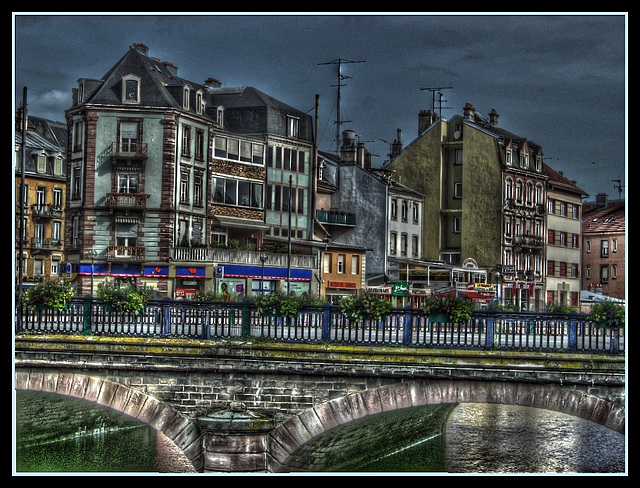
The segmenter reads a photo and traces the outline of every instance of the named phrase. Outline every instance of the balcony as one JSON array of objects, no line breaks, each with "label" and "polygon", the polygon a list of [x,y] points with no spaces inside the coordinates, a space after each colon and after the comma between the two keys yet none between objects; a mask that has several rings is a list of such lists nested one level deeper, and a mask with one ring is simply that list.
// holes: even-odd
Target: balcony
[{"label": "balcony", "polygon": [[33,204],[31,207],[32,216],[36,217],[45,218],[52,218],[61,219],[63,212],[61,207],[45,204]]},{"label": "balcony", "polygon": [[514,246],[518,246],[526,248],[536,249],[543,248],[544,244],[544,239],[539,236],[535,236],[518,234],[514,236],[513,243]]},{"label": "balcony", "polygon": [[62,250],[63,244],[59,239],[49,239],[51,238],[44,239],[35,237],[31,239],[31,248],[41,250]]},{"label": "balcony", "polygon": [[145,257],[145,251],[144,247],[138,246],[108,246],[108,260],[115,261],[132,262],[140,262],[144,261]]},{"label": "balcony", "polygon": [[110,209],[133,209],[144,210],[146,207],[146,201],[150,195],[142,193],[107,193],[107,203]]},{"label": "balcony", "polygon": [[147,153],[148,145],[145,143],[139,143],[135,141],[122,141],[121,143],[115,142],[111,143],[109,150],[110,155],[114,158],[119,159],[138,159],[147,160]]},{"label": "balcony", "polygon": [[316,210],[316,218],[320,223],[328,225],[344,226],[351,227],[355,227],[356,223],[356,214],[343,212],[323,210]]},{"label": "balcony", "polygon": [[[196,247],[192,248],[188,247],[175,247],[171,249],[171,260],[181,262],[199,262],[228,263],[250,265],[262,265],[259,255],[265,255],[267,259],[264,264],[268,266],[287,267],[287,254],[283,253],[266,253],[255,251],[231,249]],[[317,268],[316,255],[291,254],[291,266],[296,268],[313,269]]]}]

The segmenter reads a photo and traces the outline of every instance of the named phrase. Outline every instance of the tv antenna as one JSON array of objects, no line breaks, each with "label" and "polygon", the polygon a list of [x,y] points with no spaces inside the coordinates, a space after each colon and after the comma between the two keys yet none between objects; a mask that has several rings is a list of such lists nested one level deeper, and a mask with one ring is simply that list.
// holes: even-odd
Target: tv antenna
[{"label": "tv antenna", "polygon": [[621,196],[622,190],[625,186],[621,184],[621,180],[619,179],[610,180],[618,185],[616,185],[614,183],[614,189],[615,187],[618,191],[619,196],[619,200],[621,200]]},{"label": "tv antenna", "polygon": [[341,88],[346,85],[342,83],[342,81],[351,77],[342,74],[341,71],[342,64],[361,63],[365,61],[359,60],[360,61],[347,60],[341,58],[328,62],[322,63],[318,63],[318,65],[325,65],[334,64],[338,65],[337,76],[337,85],[330,85],[337,87],[336,116],[336,134],[335,138],[336,144],[336,154],[339,154],[340,148],[340,126],[345,122],[351,122],[349,121],[342,121],[341,118],[340,104],[341,96]]},{"label": "tv antenna", "polygon": [[432,92],[432,104],[431,109],[433,114],[435,114],[436,106],[436,93],[438,93],[439,99],[439,115],[442,119],[442,110],[443,108],[447,109],[451,109],[451,107],[442,107],[442,101],[446,102],[448,100],[442,100],[442,95],[441,91],[449,89],[453,89],[453,87],[427,87],[425,88],[420,88],[421,92],[427,90]]}]

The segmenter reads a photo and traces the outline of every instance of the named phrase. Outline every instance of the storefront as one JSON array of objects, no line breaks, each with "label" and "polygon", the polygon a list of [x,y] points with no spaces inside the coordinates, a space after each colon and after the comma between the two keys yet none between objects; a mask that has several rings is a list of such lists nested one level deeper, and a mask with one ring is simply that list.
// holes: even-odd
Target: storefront
[{"label": "storefront", "polygon": [[230,301],[238,301],[249,295],[256,295],[262,293],[287,292],[297,295],[310,294],[310,290],[312,275],[312,270],[305,269],[262,266],[227,264],[220,264],[216,270],[216,294],[225,297]]}]

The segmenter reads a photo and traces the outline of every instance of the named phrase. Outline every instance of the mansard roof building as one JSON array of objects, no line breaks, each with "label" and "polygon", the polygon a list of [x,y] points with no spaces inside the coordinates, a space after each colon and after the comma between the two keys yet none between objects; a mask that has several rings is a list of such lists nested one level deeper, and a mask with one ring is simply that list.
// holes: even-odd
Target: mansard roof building
[{"label": "mansard roof building", "polygon": [[[80,78],[66,115],[69,132],[67,243],[69,261],[84,293],[91,293],[88,276],[111,280],[130,280],[153,287],[159,295],[180,298],[203,292],[230,290],[240,296],[262,288],[261,278],[269,279],[266,288],[282,287],[282,280],[302,282],[301,290],[308,291],[312,274],[306,270],[313,256],[295,258],[289,269],[283,269],[281,256],[268,255],[263,267],[259,251],[267,245],[265,238],[282,239],[288,210],[274,200],[275,186],[289,190],[287,178],[295,176],[296,207],[295,238],[306,238],[309,231],[309,170],[313,137],[311,117],[252,88],[227,89],[212,77],[201,83],[181,78],[175,64],[149,56],[147,45],[134,44],[101,79]],[[282,166],[279,172],[269,170],[272,159]],[[295,171],[291,166],[295,151]]]}]

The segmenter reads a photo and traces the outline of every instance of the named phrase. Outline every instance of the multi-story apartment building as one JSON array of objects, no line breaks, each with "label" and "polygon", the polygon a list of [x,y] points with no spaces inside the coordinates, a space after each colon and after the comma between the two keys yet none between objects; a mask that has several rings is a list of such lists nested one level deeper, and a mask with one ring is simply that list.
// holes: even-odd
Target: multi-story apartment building
[{"label": "multi-story apartment building", "polygon": [[583,203],[582,214],[582,257],[583,261],[582,284],[582,289],[619,299],[626,300],[625,282],[625,271],[626,221],[624,200],[609,201],[605,193],[596,195],[596,202]]},{"label": "multi-story apartment building", "polygon": [[546,305],[557,304],[579,309],[580,303],[581,279],[580,275],[582,247],[581,239],[582,229],[581,213],[582,209],[582,199],[587,195],[577,185],[562,174],[543,164],[544,171],[548,178],[546,183],[547,191],[547,207],[546,218],[547,240],[545,248],[546,256]]},{"label": "multi-story apartment building", "polygon": [[[21,266],[23,287],[28,287],[44,280],[60,278],[66,271],[64,265],[64,209],[66,197],[66,144],[67,132],[65,124],[32,116],[28,117],[24,150],[24,173],[23,169],[23,118],[21,109],[16,119],[14,168],[15,172],[16,218],[15,228],[16,232],[15,250],[16,254],[16,283],[19,283],[18,274]],[[23,217],[21,226],[20,221],[21,212]],[[22,191],[24,179],[24,194]]]},{"label": "multi-story apartment building", "polygon": [[474,277],[495,277],[499,287],[498,295],[503,303],[512,303],[522,309],[538,310],[543,308],[545,299],[544,256],[546,177],[543,171],[541,147],[498,126],[498,115],[494,109],[486,119],[470,104],[466,104],[462,116],[456,115],[449,120],[439,118],[427,111],[420,111],[418,137],[403,149],[394,151],[393,158],[385,167],[395,172],[394,177],[400,182],[425,195],[423,218],[423,258],[459,266],[470,263],[479,271]]},{"label": "multi-story apartment building", "polygon": [[[253,89],[225,89],[212,77],[202,84],[181,78],[175,65],[149,56],[146,45],[136,44],[99,80],[81,78],[73,94],[72,106],[66,113],[69,130],[69,198],[67,204],[67,237],[68,257],[82,293],[88,293],[92,282],[130,280],[150,286],[161,296],[188,297],[200,291],[219,291],[224,287],[240,297],[254,290],[282,289],[282,283],[294,280],[311,284],[310,264],[316,263],[312,255],[285,261],[282,254],[263,252],[263,238],[272,226],[266,222],[267,161],[271,137],[309,148],[313,139],[310,117]],[[289,118],[297,119],[299,131],[291,136]]]}]

